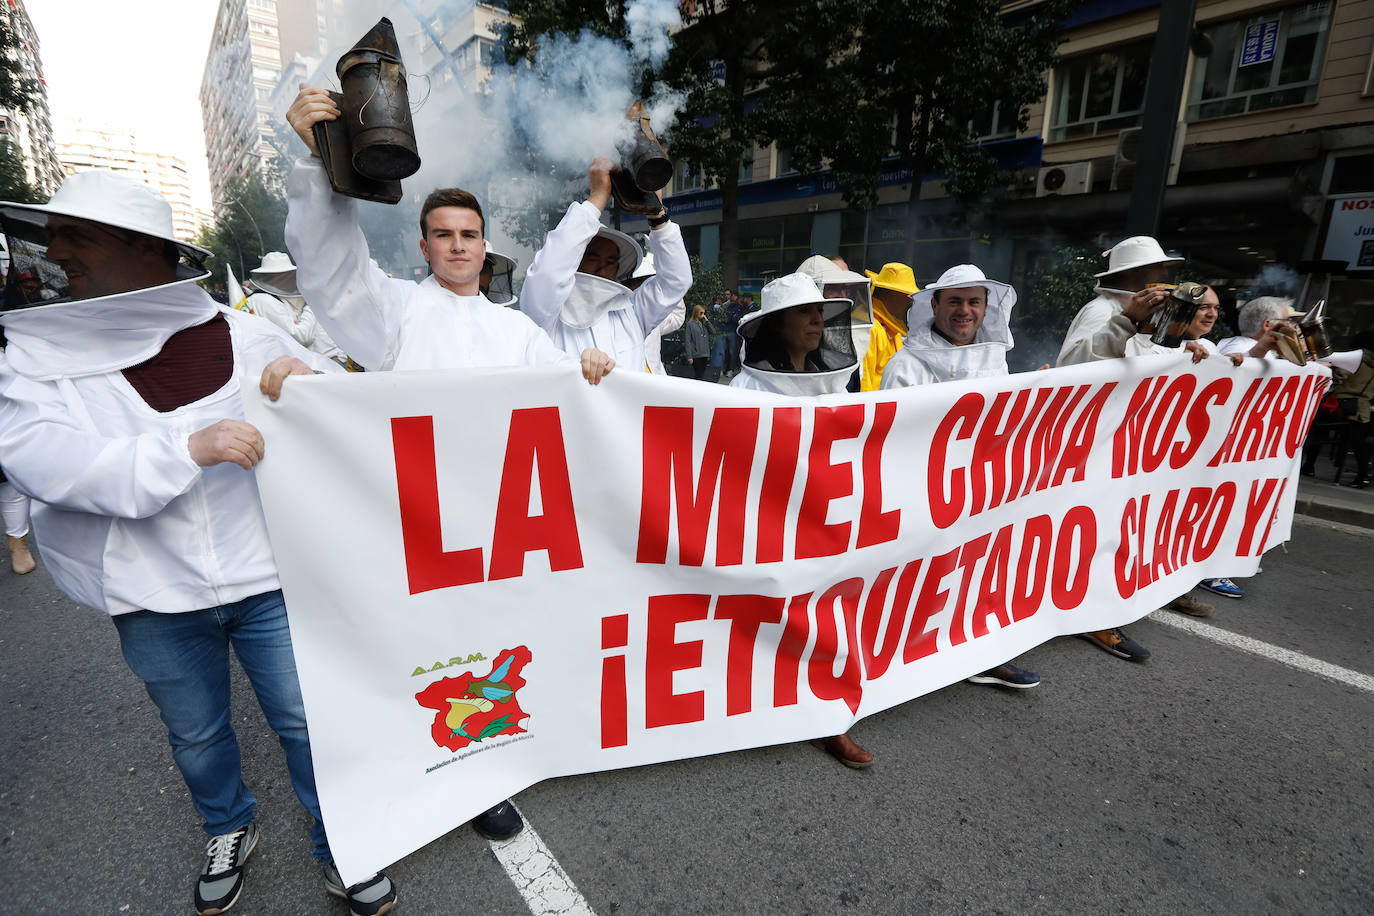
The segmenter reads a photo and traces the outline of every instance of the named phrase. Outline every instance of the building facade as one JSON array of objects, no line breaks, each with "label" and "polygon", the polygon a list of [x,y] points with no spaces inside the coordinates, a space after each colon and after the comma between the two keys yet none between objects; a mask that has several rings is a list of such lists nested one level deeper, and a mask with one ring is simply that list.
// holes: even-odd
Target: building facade
[{"label": "building facade", "polygon": [[[1187,257],[1193,276],[1246,298],[1279,276],[1332,270],[1331,297],[1345,330],[1374,325],[1374,61],[1374,0],[1198,0],[1185,87],[1176,109],[1175,144],[1159,236],[1165,246]],[[1069,21],[1045,97],[1031,107],[1027,129],[1018,133],[988,116],[983,141],[1015,179],[1010,197],[974,232],[949,227],[961,224],[936,179],[923,183],[914,269],[920,282],[930,281],[951,264],[969,260],[1019,283],[1061,243],[1103,249],[1123,238],[1146,81],[1159,21],[1159,0],[1088,0]],[[810,252],[839,253],[855,268],[877,269],[907,251],[907,206],[911,177],[893,160],[874,209],[848,209],[826,172],[800,176],[789,168],[787,151],[760,147],[743,163],[740,199],[740,286],[753,289],[776,273],[792,271]],[[719,252],[720,197],[681,165],[668,200],[693,252],[712,264]],[[1004,2],[1003,15],[1014,15],[1041,0]]]},{"label": "building facade", "polygon": [[45,198],[55,192],[66,174],[57,155],[41,61],[39,40],[22,0],[10,0],[6,7],[0,8],[0,15],[7,16],[16,39],[16,60],[19,65],[19,78],[30,81],[35,88],[29,111],[11,111],[0,107],[0,139],[9,142],[22,158],[26,179],[38,194]]},{"label": "building facade", "polygon": [[193,206],[186,164],[180,157],[140,148],[134,131],[111,126],[72,122],[59,125],[57,153],[67,174],[94,169],[104,169],[125,173],[159,192],[172,207],[174,235],[181,241],[191,242],[208,216]]},{"label": "building facade", "polygon": [[244,177],[278,155],[271,102],[282,71],[281,51],[276,0],[220,0],[202,80],[200,96],[212,194],[217,202],[225,199],[232,180]]}]

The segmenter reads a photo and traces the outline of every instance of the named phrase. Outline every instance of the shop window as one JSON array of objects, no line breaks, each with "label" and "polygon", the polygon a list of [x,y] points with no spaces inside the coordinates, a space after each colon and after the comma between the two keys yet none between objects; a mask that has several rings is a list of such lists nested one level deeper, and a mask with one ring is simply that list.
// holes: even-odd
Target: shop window
[{"label": "shop window", "polygon": [[1152,39],[1075,58],[1062,63],[1055,69],[1053,115],[1050,134],[1051,141],[1091,136],[1139,125],[1152,45]]},{"label": "shop window", "polygon": [[1207,26],[1203,31],[1213,44],[1212,54],[1196,60],[1189,93],[1188,120],[1193,121],[1315,101],[1322,62],[1326,49],[1334,4],[1325,0],[1283,8]]}]

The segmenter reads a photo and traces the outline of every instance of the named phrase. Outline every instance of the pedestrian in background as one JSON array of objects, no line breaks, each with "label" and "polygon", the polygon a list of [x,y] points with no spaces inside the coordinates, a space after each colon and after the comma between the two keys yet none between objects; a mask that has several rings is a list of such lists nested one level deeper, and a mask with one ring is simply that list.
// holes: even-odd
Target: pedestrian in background
[{"label": "pedestrian in background", "polygon": [[705,380],[710,354],[712,336],[705,306],[698,305],[693,308],[692,319],[688,321],[683,330],[684,356],[693,369],[694,377],[698,380]]}]

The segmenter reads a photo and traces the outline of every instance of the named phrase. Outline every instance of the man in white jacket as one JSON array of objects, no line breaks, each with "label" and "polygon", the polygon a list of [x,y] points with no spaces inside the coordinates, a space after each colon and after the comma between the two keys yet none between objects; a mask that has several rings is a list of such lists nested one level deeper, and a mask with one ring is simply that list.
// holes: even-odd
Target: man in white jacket
[{"label": "man in white jacket", "polygon": [[[286,241],[297,263],[297,284],[307,300],[316,304],[317,318],[352,358],[368,370],[469,368],[571,363],[575,358],[563,352],[522,312],[493,303],[480,293],[480,276],[486,260],[485,223],[479,202],[470,193],[456,188],[434,190],[425,201],[420,216],[420,249],[433,273],[420,283],[390,278],[371,260],[353,199],[333,193],[314,142],[313,124],[341,116],[327,91],[303,87],[286,117],[312,154],[296,163],[289,178]],[[505,801],[472,820],[477,833],[491,840],[507,840],[524,828],[516,807]],[[581,352],[583,378],[596,385],[616,364],[605,352],[590,348]]]},{"label": "man in white jacket", "polygon": [[354,913],[379,914],[395,904],[395,891],[383,875],[346,888],[334,869],[317,798],[304,710],[281,590],[252,468],[263,455],[262,435],[243,420],[238,378],[263,373],[277,393],[287,372],[340,371],[333,363],[300,347],[277,327],[247,313],[219,306],[192,281],[208,275],[199,265],[208,252],[173,239],[170,205],[142,184],[110,172],[90,171],[70,176],[47,205],[0,204],[7,232],[46,243],[46,257],[66,279],[70,301],[33,308],[10,298],[0,319],[9,343],[0,361],[0,463],[17,489],[33,498],[33,522],[40,553],[57,586],[74,600],[111,614],[127,664],[143,680],[167,727],[173,755],[210,839],[194,895],[197,913],[220,913],[232,906],[242,890],[244,863],[258,842],[254,797],[241,779],[239,747],[231,723],[229,646],[248,674],[268,722],[279,737],[296,794],[313,819],[313,855],[324,868],[327,890],[350,900]]},{"label": "man in white jacket", "polygon": [[[1165,305],[1169,297],[1175,265],[1182,262],[1182,258],[1167,256],[1155,238],[1138,236],[1126,239],[1102,254],[1109,259],[1108,270],[1095,275],[1100,281],[1096,289],[1097,296],[1082,307],[1069,327],[1056,364],[1062,366],[1139,354],[1151,347],[1147,335],[1136,343],[1136,349],[1128,353],[1128,345],[1154,313]],[[1204,349],[1193,341],[1185,346],[1196,362],[1207,356]]]},{"label": "man in white jacket", "polygon": [[637,244],[625,234],[602,226],[599,220],[611,197],[611,160],[598,156],[589,169],[590,194],[586,202],[573,203],[529,266],[521,292],[521,309],[565,351],[574,354],[592,346],[607,352],[622,366],[640,368],[646,363],[644,342],[682,300],[692,285],[691,268],[679,228],[664,211],[650,218],[649,247],[654,256],[655,274],[633,291],[622,284],[631,277],[643,256]]},{"label": "man in white jacket", "polygon": [[245,301],[248,310],[271,321],[289,334],[304,347],[346,366],[347,357],[320,326],[314,314],[297,288],[295,267],[286,253],[273,251],[264,254],[261,265],[250,272],[250,282],[255,291]]},{"label": "man in white jacket", "polygon": [[[973,378],[1007,376],[1006,354],[1014,345],[1008,321],[1017,296],[1008,284],[986,278],[981,268],[965,264],[947,269],[937,282],[914,294],[906,317],[908,331],[898,352],[885,364],[880,386],[884,390]],[[1025,690],[1041,683],[1038,674],[1007,663],[968,678],[970,682]]]},{"label": "man in white jacket", "polygon": [[[433,272],[420,283],[388,277],[371,259],[366,240],[359,227],[356,200],[333,193],[314,143],[313,124],[341,116],[326,89],[303,88],[287,113],[287,119],[312,154],[296,163],[289,177],[286,241],[297,265],[297,285],[332,338],[357,362],[368,370],[499,367],[574,362],[577,355],[567,356],[521,312],[494,304],[478,291],[486,253],[484,217],[476,197],[458,188],[432,191],[421,208],[419,248]],[[583,375],[595,385],[615,364],[605,353],[590,349],[582,352]]]}]

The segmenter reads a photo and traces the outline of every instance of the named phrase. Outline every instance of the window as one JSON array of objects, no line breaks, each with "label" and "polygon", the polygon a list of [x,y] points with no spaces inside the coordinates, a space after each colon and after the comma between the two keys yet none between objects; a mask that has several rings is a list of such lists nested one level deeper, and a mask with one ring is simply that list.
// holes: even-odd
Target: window
[{"label": "window", "polygon": [[1139,125],[1152,44],[1152,39],[1080,57],[1062,63],[1054,72],[1054,110],[1050,133],[1050,141],[1090,136]]},{"label": "window", "polygon": [[690,163],[684,159],[678,161],[674,166],[673,193],[679,193],[703,189],[703,180],[700,172],[692,168]]},{"label": "window", "polygon": [[752,145],[744,151],[741,157],[738,181],[741,184],[753,182],[755,154]]},{"label": "window", "polygon": [[990,111],[979,118],[975,118],[970,125],[973,135],[982,141],[1011,138],[1016,136],[1019,111],[1011,106],[998,101]]},{"label": "window", "polygon": [[773,177],[780,177],[799,174],[798,170],[792,165],[792,150],[788,147],[778,146],[776,156],[776,171]]},{"label": "window", "polygon": [[1196,60],[1189,95],[1187,119],[1193,121],[1315,101],[1321,62],[1324,57],[1334,4],[1325,0],[1271,11],[1206,27],[1203,31],[1213,44],[1212,54]]}]

